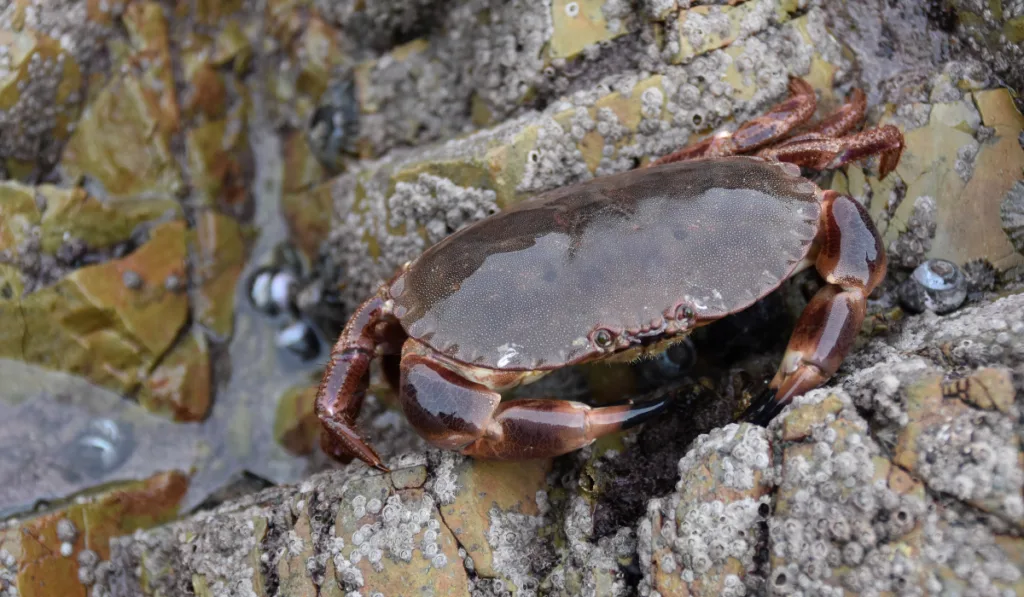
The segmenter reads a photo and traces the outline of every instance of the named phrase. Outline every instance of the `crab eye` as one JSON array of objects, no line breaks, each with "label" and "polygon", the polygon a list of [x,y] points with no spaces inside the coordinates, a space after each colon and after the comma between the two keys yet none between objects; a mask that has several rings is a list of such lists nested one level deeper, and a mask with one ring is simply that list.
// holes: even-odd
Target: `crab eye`
[{"label": "crab eye", "polygon": [[609,330],[601,328],[594,332],[593,336],[593,340],[597,347],[604,349],[610,348],[613,343],[613,335]]},{"label": "crab eye", "polygon": [[677,320],[682,321],[687,321],[691,320],[695,317],[695,313],[693,309],[689,305],[685,304],[681,304],[677,306],[675,315]]}]

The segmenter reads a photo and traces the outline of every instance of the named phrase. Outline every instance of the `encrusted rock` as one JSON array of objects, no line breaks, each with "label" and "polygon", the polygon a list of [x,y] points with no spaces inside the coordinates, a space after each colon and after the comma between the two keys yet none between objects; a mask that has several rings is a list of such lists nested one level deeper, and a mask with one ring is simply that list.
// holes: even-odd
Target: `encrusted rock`
[{"label": "encrusted rock", "polygon": [[1011,84],[1020,89],[1024,82],[1024,52],[1020,43],[1024,38],[1024,6],[1018,1],[1004,2],[997,11],[980,2],[969,0],[953,0],[942,8],[942,17],[956,35],[978,58]]},{"label": "encrusted rock", "polygon": [[770,491],[774,484],[774,471],[769,443],[764,428],[733,424],[699,437],[695,445],[679,463],[680,478],[675,493],[669,498],[655,499],[649,503],[647,516],[640,522],[638,554],[644,577],[640,590],[669,595],[682,594],[739,596],[758,589],[758,580],[747,573],[757,571],[756,554],[765,539],[762,525],[771,511]]},{"label": "encrusted rock", "polygon": [[37,178],[55,164],[65,143],[76,127],[86,94],[89,76],[104,69],[104,43],[113,30],[112,18],[123,9],[122,2],[107,3],[104,11],[92,10],[84,3],[58,1],[39,5],[21,2],[7,2],[0,10],[0,89],[5,98],[0,115],[0,163],[12,176],[20,178]]},{"label": "encrusted rock", "polygon": [[541,523],[543,500],[538,500],[538,492],[544,492],[546,476],[550,468],[550,461],[545,460],[525,463],[506,463],[496,462],[474,463],[469,459],[451,454],[442,454],[434,469],[436,476],[428,486],[440,505],[440,512],[473,563],[477,574],[486,577],[502,577],[519,585],[530,568],[529,553],[525,548],[531,542],[532,534],[521,536],[522,532],[518,527],[530,528]]},{"label": "encrusted rock", "polygon": [[[127,393],[134,392],[149,371],[173,345],[188,316],[188,297],[165,289],[166,276],[185,273],[185,222],[173,221],[153,227],[148,241],[127,257],[78,269],[52,286],[21,296],[0,300],[0,355],[82,375],[96,383]],[[139,274],[141,284],[137,290],[126,291],[122,282],[126,270]]]},{"label": "encrusted rock", "polygon": [[[682,65],[671,64],[671,48],[653,72],[629,70],[602,76],[600,80],[550,103],[542,112],[524,112],[497,125],[453,140],[408,151],[393,151],[381,159],[354,164],[348,172],[307,193],[332,197],[335,217],[324,251],[332,269],[345,278],[329,284],[343,286],[343,298],[350,307],[362,301],[376,285],[447,232],[495,208],[501,209],[538,192],[592,177],[626,170],[651,157],[661,155],[685,145],[693,134],[705,134],[753,116],[785,95],[788,75],[807,76],[827,101],[835,101],[832,76],[843,61],[836,42],[822,24],[822,13],[812,6],[806,15],[778,24],[779,2],[756,2],[753,10],[767,20],[738,21],[734,37],[699,50]],[[364,129],[388,136],[389,127],[406,126],[405,121],[389,115],[394,106],[375,108],[372,117],[382,122],[375,127],[364,113]],[[420,91],[396,96],[397,101],[424,101]],[[406,55],[379,67],[391,69],[416,57]],[[406,110],[402,113],[434,118],[436,111]],[[736,15],[753,8],[735,7]],[[475,93],[494,98],[479,87]],[[395,87],[380,86],[393,95]],[[412,228],[407,217],[415,215]]]},{"label": "encrusted rock", "polygon": [[116,486],[96,495],[82,498],[56,511],[23,522],[8,521],[0,531],[0,587],[7,595],[86,595],[87,587],[111,572],[110,557],[110,544],[115,537],[166,522],[174,517],[188,485],[188,478],[178,471],[156,475],[143,481]]},{"label": "encrusted rock", "polygon": [[[767,580],[770,594],[791,594],[811,591],[816,594],[872,593],[880,592],[932,594],[960,590],[970,582],[979,595],[999,595],[1020,590],[1024,563],[1019,560],[1020,539],[997,535],[1004,526],[971,514],[958,502],[938,501],[926,488],[941,491],[927,474],[921,479],[903,468],[900,454],[887,459],[847,394],[818,390],[798,399],[787,419],[826,400],[837,400],[841,410],[818,420],[801,441],[781,443],[782,459],[775,513],[770,522],[771,571]],[[1019,448],[1014,446],[1010,454],[992,454],[992,461],[1018,470],[1012,477],[1019,478]],[[935,467],[946,471],[956,470],[941,459],[934,459]],[[974,568],[983,552],[989,563],[982,569]],[[919,424],[912,420],[908,430]],[[1015,491],[1019,503],[1020,486]]]},{"label": "encrusted rock", "polygon": [[[770,594],[788,594],[803,591],[819,594],[842,594],[843,589],[857,593],[873,590],[882,592],[903,590],[918,583],[916,559],[907,555],[907,549],[915,547],[913,531],[926,510],[923,487],[892,467],[869,434],[867,423],[856,414],[848,397],[840,394],[837,402],[843,409],[816,420],[809,428],[809,435],[781,444],[781,466],[775,512],[769,524],[771,570],[767,580]],[[834,400],[836,396],[824,389],[797,399],[797,405],[785,417],[798,416],[800,411],[824,399]]]},{"label": "encrusted rock", "polygon": [[[933,490],[954,496],[985,511],[1000,515],[1015,525],[1024,527],[1024,460],[1016,427],[1017,409],[1013,402],[1013,386],[997,375],[979,373],[978,375],[945,382],[936,374],[929,375],[906,388],[907,424],[899,435],[893,458],[895,462],[921,479]],[[1001,405],[1010,412],[972,408],[966,400],[981,401],[989,406]]]}]

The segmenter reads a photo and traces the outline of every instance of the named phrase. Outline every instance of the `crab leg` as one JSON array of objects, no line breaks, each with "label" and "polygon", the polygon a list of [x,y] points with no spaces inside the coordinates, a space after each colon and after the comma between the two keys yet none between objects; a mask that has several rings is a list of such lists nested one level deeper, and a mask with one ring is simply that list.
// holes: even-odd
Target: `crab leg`
[{"label": "crab leg", "polygon": [[653,161],[647,166],[655,166],[668,163],[700,158],[721,157],[749,152],[762,147],[782,138],[793,129],[808,119],[814,114],[817,104],[814,90],[805,80],[798,78],[791,78],[789,82],[790,96],[764,114],[743,124],[734,133],[722,132]]},{"label": "crab leg", "polygon": [[429,442],[441,448],[458,450],[467,455],[483,459],[510,460],[548,458],[574,451],[591,443],[599,437],[635,426],[661,411],[668,403],[667,399],[638,403],[628,402],[595,408],[582,403],[555,399],[521,399],[502,402],[499,393],[463,378],[423,356],[411,353],[418,350],[415,341],[409,341],[403,354],[401,400],[408,421]]},{"label": "crab leg", "polygon": [[361,438],[354,426],[364,400],[369,381],[369,365],[377,351],[396,355],[405,335],[398,323],[385,314],[385,302],[380,296],[374,296],[362,304],[350,319],[332,350],[331,356],[317,393],[315,411],[322,425],[321,444],[325,452],[343,463],[350,462],[353,456],[382,471],[388,470],[372,447]]},{"label": "crab leg", "polygon": [[885,276],[887,260],[880,238],[867,211],[854,199],[833,191],[824,191],[821,229],[818,240],[820,247],[815,263],[816,269],[828,284],[816,293],[799,318],[778,371],[770,385],[770,394],[755,401],[741,419],[765,425],[795,397],[821,385],[835,373],[852,346],[865,316],[867,297]]},{"label": "crab leg", "polygon": [[904,137],[897,127],[890,125],[885,126],[838,138],[819,137],[814,135],[802,136],[763,150],[757,155],[765,158],[794,164],[820,170],[835,168],[876,154],[880,154],[879,175],[884,179],[898,164],[904,145]]},{"label": "crab leg", "polygon": [[[866,96],[861,89],[855,88],[846,102],[829,115],[817,123],[805,130],[780,142],[782,144],[809,138],[829,138],[840,137],[852,131],[863,119],[866,112]],[[757,154],[772,149],[768,147]]]}]

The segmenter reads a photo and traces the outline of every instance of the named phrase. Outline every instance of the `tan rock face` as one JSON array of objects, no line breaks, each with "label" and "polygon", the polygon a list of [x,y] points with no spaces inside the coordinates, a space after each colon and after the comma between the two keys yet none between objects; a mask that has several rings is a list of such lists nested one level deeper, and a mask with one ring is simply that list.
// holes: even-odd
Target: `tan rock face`
[{"label": "tan rock face", "polygon": [[274,427],[274,435],[276,440],[293,454],[311,454],[316,448],[316,442],[319,436],[320,427],[319,420],[314,413],[314,404],[317,386],[310,385],[293,388],[278,400],[278,407]]},{"label": "tan rock face", "polygon": [[247,256],[247,244],[239,223],[234,219],[211,210],[203,210],[198,216],[191,237],[192,279],[197,286],[193,304],[194,315],[198,322],[210,330],[219,338],[228,338],[232,335],[236,290]]},{"label": "tan rock face", "polygon": [[[33,8],[20,2],[0,10],[0,42],[5,56],[0,83],[6,101],[1,126],[5,139],[0,158],[12,177],[41,176],[60,148],[58,170],[48,175],[58,183],[25,188],[8,181],[0,193],[0,287],[0,311],[5,319],[0,336],[0,355],[78,374],[129,396],[179,421],[203,420],[210,406],[212,387],[209,341],[226,341],[232,336],[235,290],[249,250],[238,217],[251,210],[247,99],[240,82],[252,53],[248,35],[236,19],[240,5],[215,11],[226,20],[200,36],[187,24],[203,18],[204,10],[171,12],[153,2],[84,3],[75,9]],[[27,118],[35,127],[18,126],[20,106],[51,106]],[[35,142],[36,158],[25,153],[26,143],[46,128],[47,140]],[[201,325],[209,337],[189,333],[178,337],[185,325]],[[210,209],[192,213],[197,204]]]},{"label": "tan rock face", "polygon": [[95,382],[128,393],[137,388],[148,372],[171,346],[188,316],[188,296],[167,290],[165,282],[169,276],[185,276],[185,228],[183,222],[168,222],[151,230],[149,241],[128,257],[77,270],[55,285],[24,296],[13,296],[4,302],[5,321],[20,322],[13,334],[6,329],[0,347],[3,356],[79,374]]},{"label": "tan rock face", "polygon": [[552,59],[576,57],[588,47],[601,42],[609,41],[627,33],[628,29],[621,24],[613,29],[606,18],[601,2],[590,0],[576,1],[558,0],[551,3],[551,16],[552,34],[548,54]]},{"label": "tan rock face", "polygon": [[84,112],[75,134],[69,141],[62,158],[62,165],[72,177],[88,175],[98,180],[109,194],[115,197],[128,197],[146,194],[173,198],[184,184],[170,148],[170,124],[162,124],[159,109],[148,102],[142,81],[130,74],[121,78],[110,82]]},{"label": "tan rock face", "polygon": [[489,462],[475,463],[467,459],[460,462],[451,472],[450,480],[444,481],[442,490],[435,482],[434,492],[437,496],[451,492],[454,496],[443,501],[439,509],[445,522],[473,562],[477,575],[492,578],[503,576],[495,567],[494,558],[514,558],[516,554],[508,553],[507,541],[491,542],[489,530],[492,511],[504,512],[512,511],[519,515],[537,517],[540,513],[537,501],[537,493],[546,487],[546,476],[550,469],[550,461],[534,461],[519,463]]},{"label": "tan rock face", "polygon": [[[1024,169],[1024,151],[1019,142],[1024,122],[1006,88],[966,90],[958,101],[916,105],[914,110],[925,117],[920,123],[905,121],[900,113],[909,106],[890,106],[891,114],[883,119],[904,128],[906,147],[895,175],[882,182],[853,165],[832,183],[835,189],[847,191],[868,203],[884,236],[892,263],[911,268],[927,258],[943,258],[961,265],[974,259],[986,259],[1002,271],[1024,264],[1024,259],[1011,243],[1002,214],[1004,200]],[[920,211],[922,200],[932,207],[924,214]],[[894,192],[899,202],[893,207]]]},{"label": "tan rock face", "polygon": [[110,558],[109,543],[113,537],[160,524],[174,517],[188,484],[188,478],[177,471],[158,475],[144,481],[122,485],[19,525],[0,531],[0,556],[3,566],[13,574],[0,580],[0,585],[24,595],[46,596],[53,595],[87,595],[89,587],[98,581],[104,581],[111,570],[109,565],[103,566],[99,563]]},{"label": "tan rock face", "polygon": [[[1003,270],[1024,263],[1024,258],[1011,244],[1005,234],[998,234],[1002,229],[999,213],[1003,199],[1024,170],[1024,150],[1018,140],[1024,129],[1024,119],[1014,106],[1008,90],[996,89],[974,93],[974,100],[982,117],[983,125],[994,129],[993,137],[980,146],[975,158],[973,174],[959,194],[961,200],[955,203],[939,202],[939,228],[931,256],[947,258],[961,264],[972,259],[985,258]],[[952,190],[943,189],[942,197]]]},{"label": "tan rock face", "polygon": [[189,422],[204,420],[209,410],[212,399],[211,368],[209,350],[205,337],[200,333],[192,332],[177,342],[148,376],[139,392],[138,399],[143,406],[155,413],[165,414],[177,421]]}]

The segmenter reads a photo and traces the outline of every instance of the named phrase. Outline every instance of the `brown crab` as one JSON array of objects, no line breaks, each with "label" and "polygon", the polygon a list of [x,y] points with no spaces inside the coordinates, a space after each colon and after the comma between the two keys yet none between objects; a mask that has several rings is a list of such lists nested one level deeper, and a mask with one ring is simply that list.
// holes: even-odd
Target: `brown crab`
[{"label": "brown crab", "polygon": [[[892,125],[848,135],[864,116],[865,98],[858,89],[840,109],[809,131],[786,138],[790,131],[810,118],[817,106],[814,91],[803,79],[791,79],[789,98],[734,132],[718,134],[640,168],[543,193],[450,235],[407,265],[356,310],[335,345],[315,402],[325,451],[345,463],[353,457],[387,471],[378,456],[353,427],[366,393],[370,361],[377,355],[411,425],[431,444],[481,458],[522,459],[555,456],[583,447],[603,435],[635,425],[663,409],[664,400],[597,407],[554,398],[501,401],[499,392],[533,381],[557,368],[600,360],[631,360],[661,351],[699,327],[754,304],[799,270],[814,266],[827,283],[812,299],[797,323],[767,400],[746,413],[749,420],[768,419],[792,399],[831,378],[850,348],[865,315],[866,298],[886,274],[886,254],[868,213],[856,200],[834,191],[824,191],[800,175],[799,165],[820,170],[878,154],[883,178],[896,166],[903,148],[902,134]],[[757,150],[756,157],[736,156]]]}]

